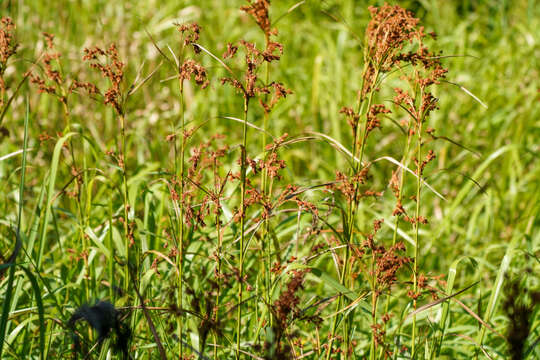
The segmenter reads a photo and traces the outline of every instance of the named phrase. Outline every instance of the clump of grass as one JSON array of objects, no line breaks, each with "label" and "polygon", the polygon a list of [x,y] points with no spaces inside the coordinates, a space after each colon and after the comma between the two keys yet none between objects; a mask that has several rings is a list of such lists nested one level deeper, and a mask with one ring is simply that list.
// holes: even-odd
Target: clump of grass
[{"label": "clump of grass", "polygon": [[[382,288],[389,288],[395,281],[398,270],[409,262],[413,263],[412,275],[414,288],[408,294],[413,300],[413,309],[417,307],[417,300],[420,296],[418,282],[419,232],[420,224],[427,224],[427,219],[420,212],[422,179],[426,165],[436,157],[431,149],[423,159],[424,132],[433,133],[433,129],[425,129],[424,124],[428,121],[430,113],[436,108],[437,100],[427,88],[438,83],[446,72],[437,57],[430,53],[424,42],[424,29],[418,25],[419,21],[412,13],[398,6],[385,5],[379,8],[370,7],[371,20],[367,27],[364,46],[364,66],[362,74],[362,85],[358,93],[355,107],[343,107],[340,112],[345,115],[352,130],[352,164],[348,175],[336,171],[336,182],[332,187],[344,196],[346,203],[345,223],[343,229],[345,244],[345,252],[340,274],[341,284],[349,288],[353,287],[353,280],[360,274],[370,284],[371,300],[371,327],[373,331],[371,338],[370,359],[377,358],[377,346],[384,342],[385,329],[378,321],[378,303]],[[414,173],[417,193],[410,198],[415,204],[414,217],[407,214],[402,204],[402,191],[404,184],[403,166],[393,173],[391,185],[398,202],[392,215],[397,217],[391,248],[387,248],[380,242],[374,241],[375,234],[380,228],[383,220],[375,220],[374,233],[364,236],[365,240],[358,240],[356,218],[359,205],[363,198],[382,196],[381,192],[368,187],[370,169],[372,162],[364,162],[366,146],[369,137],[376,129],[381,128],[381,118],[392,112],[383,104],[377,104],[376,99],[388,75],[399,73],[408,86],[406,90],[400,87],[394,87],[396,95],[392,102],[398,110],[404,111],[406,118],[401,122],[406,136],[405,151],[400,164],[412,161],[416,166]],[[406,249],[403,244],[395,241],[400,217],[414,227],[414,253],[411,260],[398,255],[397,251]],[[351,318],[345,317],[343,326],[344,352],[351,355]],[[411,334],[411,355],[415,355],[416,335],[416,316],[414,316]],[[329,359],[332,352],[332,344],[340,317],[336,315],[326,358]],[[343,297],[339,297],[336,311],[341,310]],[[382,323],[388,323],[389,315],[385,312]],[[410,145],[415,146],[415,154],[409,151]],[[356,254],[351,260],[353,248]],[[354,278],[350,271],[356,272]],[[360,270],[353,270],[356,265]]]}]

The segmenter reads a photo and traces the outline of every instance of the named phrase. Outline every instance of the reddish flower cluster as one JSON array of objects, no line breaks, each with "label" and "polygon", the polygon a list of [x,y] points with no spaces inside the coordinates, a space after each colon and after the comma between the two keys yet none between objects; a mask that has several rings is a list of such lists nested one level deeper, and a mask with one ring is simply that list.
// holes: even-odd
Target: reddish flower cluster
[{"label": "reddish flower cluster", "polygon": [[420,163],[418,161],[415,157],[414,162],[416,166],[416,171],[417,175],[422,176],[424,170],[427,164],[436,158],[434,151],[430,149],[427,154],[425,159]]},{"label": "reddish flower cluster", "polygon": [[336,179],[334,183],[328,186],[328,188],[339,191],[343,195],[344,195],[348,202],[352,203],[353,201],[358,202],[361,198],[371,196],[379,196],[383,195],[380,192],[369,190],[360,191],[359,187],[366,183],[369,171],[369,166],[366,166],[356,174],[351,176],[348,176],[343,173],[339,171],[336,171]]},{"label": "reddish flower cluster", "polygon": [[[113,42],[106,51],[96,46],[84,49],[84,53],[83,60],[90,62],[90,67],[99,70],[103,76],[109,79],[111,85],[104,95],[104,103],[112,106],[118,114],[123,115],[121,92],[120,86],[124,75],[124,68],[125,64],[119,60],[119,55],[115,44]],[[104,63],[102,59],[108,60]]]},{"label": "reddish flower cluster", "polygon": [[[183,45],[186,46],[194,44],[199,40],[201,27],[195,22],[187,24],[177,24],[177,30],[182,34],[183,40]],[[198,53],[201,51],[200,48],[194,45],[193,48],[196,53]]]},{"label": "reddish flower cluster", "polygon": [[380,114],[386,114],[391,113],[391,111],[381,104],[375,104],[370,107],[370,108],[367,114],[367,119],[366,136],[373,130],[381,127],[380,122],[377,116]]},{"label": "reddish flower cluster", "polygon": [[[246,69],[244,77],[244,83],[242,83],[236,79],[227,77],[221,79],[222,84],[228,83],[242,92],[247,99],[255,97],[256,94],[269,93],[267,86],[259,87],[256,85],[257,79],[257,70],[264,60],[269,62],[280,58],[277,55],[273,54],[273,50],[281,48],[274,47],[270,53],[266,52],[262,52],[256,48],[254,44],[243,40],[239,42],[245,49],[245,59]],[[227,52],[224,53],[224,58],[232,57],[236,54],[237,48],[229,44]]]},{"label": "reddish flower cluster", "polygon": [[88,82],[84,82],[76,80],[73,80],[73,81],[70,87],[70,91],[72,91],[76,89],[81,89],[85,90],[88,94],[93,95],[98,94],[100,93],[98,88],[92,83]]},{"label": "reddish flower cluster", "polygon": [[272,82],[267,89],[270,93],[270,89],[273,89],[273,95],[269,102],[265,102],[261,97],[259,100],[260,104],[263,108],[266,113],[269,113],[272,109],[278,102],[281,98],[286,98],[287,95],[292,94],[291,90],[284,87],[282,83]]},{"label": "reddish flower cluster", "polygon": [[227,50],[223,53],[222,57],[225,59],[231,58],[235,56],[237,51],[238,51],[238,47],[230,43],[228,43],[227,46]]},{"label": "reddish flower cluster", "polygon": [[278,138],[277,138],[271,143],[267,145],[266,144],[265,150],[275,150],[283,144],[288,136],[289,136],[288,133],[285,133]]},{"label": "reddish flower cluster", "polygon": [[387,249],[383,246],[372,249],[376,254],[376,260],[375,275],[379,289],[390,288],[397,280],[397,273],[403,266],[411,262],[411,258],[401,255],[406,249],[404,243],[399,242]]},{"label": "reddish flower cluster", "polygon": [[401,50],[406,42],[416,39],[420,40],[424,36],[422,27],[417,28],[419,20],[413,16],[411,12],[404,9],[397,5],[393,6],[386,4],[381,7],[370,6],[369,9],[372,18],[368,25],[366,32],[368,49],[367,50],[370,60],[374,63],[376,67],[381,67],[382,71],[388,71],[396,61],[395,54]]},{"label": "reddish flower cluster", "polygon": [[271,29],[271,23],[269,17],[269,12],[270,0],[248,0],[249,4],[241,7],[240,9],[245,12],[251,15],[264,33],[268,39],[271,35],[277,35],[277,29]]},{"label": "reddish flower cluster", "polygon": [[[251,183],[250,179],[246,179],[246,190],[245,209],[255,204],[261,205],[263,209],[261,216],[262,219],[269,219],[272,211],[274,207],[280,205],[285,199],[285,197],[280,196],[279,200],[274,204],[272,203],[270,198],[259,189]],[[260,171],[265,171],[270,178],[281,179],[280,171],[286,167],[285,161],[279,159],[277,152],[273,151],[264,159],[259,159],[259,161],[255,161],[254,159],[246,158],[246,162],[252,169],[254,174]],[[240,209],[235,214],[235,221],[239,221],[241,216]],[[241,163],[241,159],[237,162]]]},{"label": "reddish flower cluster", "polygon": [[417,278],[418,290],[416,293],[410,289],[407,294],[411,299],[416,300],[420,298],[426,293],[431,295],[432,300],[437,300],[439,297],[440,290],[433,286],[429,284],[430,281],[435,283],[442,287],[446,286],[446,282],[442,279],[445,275],[430,276],[420,273]]},{"label": "reddish flower cluster", "polygon": [[344,114],[346,116],[348,124],[351,127],[353,136],[356,134],[359,120],[360,119],[360,115],[355,112],[351,107],[342,107],[339,112],[340,114]]},{"label": "reddish flower cluster", "polygon": [[[245,59],[246,69],[244,75],[244,83],[233,77],[225,77],[220,80],[222,84],[228,83],[242,93],[247,101],[248,100],[259,95],[264,95],[273,94],[269,99],[265,97],[259,97],[259,102],[266,114],[269,113],[279,100],[293,93],[290,89],[285,88],[280,82],[272,82],[268,84],[258,85],[257,71],[260,65],[264,62],[278,61],[283,53],[283,48],[281,44],[276,42],[267,41],[266,48],[263,52],[252,43],[241,40],[240,43],[245,49]],[[228,43],[227,49],[223,55],[223,59],[232,58],[237,54],[238,47]]]},{"label": "reddish flower cluster", "polygon": [[[178,76],[180,81],[188,80],[189,81],[193,78],[196,84],[198,85],[203,89],[208,87],[209,83],[206,68],[192,58],[187,58],[179,65],[178,72]],[[192,45],[195,54],[200,53],[201,49],[196,44],[200,36],[200,27],[196,22],[192,23],[177,25],[177,29],[182,34],[183,42],[183,46]]]},{"label": "reddish flower cluster", "polygon": [[54,34],[49,33],[45,32],[42,33],[42,34],[45,38],[47,45],[47,46],[49,49],[53,49],[54,47]]},{"label": "reddish flower cluster", "polygon": [[39,93],[46,93],[55,95],[59,97],[60,101],[65,103],[67,101],[63,93],[58,87],[63,84],[63,78],[58,70],[53,69],[53,61],[58,61],[62,55],[58,52],[54,52],[54,35],[49,33],[42,33],[47,44],[47,49],[52,52],[45,52],[41,58],[41,62],[43,65],[44,73],[44,77],[41,76],[30,71],[26,73],[30,78],[30,82],[37,85]]},{"label": "reddish flower cluster", "polygon": [[281,174],[280,176],[279,171],[285,168],[286,164],[284,160],[278,159],[278,155],[275,151],[269,154],[264,162],[260,162],[259,165],[261,169],[266,169],[267,173],[270,178],[274,178],[281,179]]},{"label": "reddish flower cluster", "polygon": [[56,88],[53,86],[47,84],[45,80],[38,75],[35,74],[31,72],[28,72],[24,75],[28,75],[30,78],[30,82],[38,87],[38,92],[43,93],[55,94]]},{"label": "reddish flower cluster", "polygon": [[201,88],[205,88],[209,85],[209,81],[207,77],[206,69],[201,65],[194,60],[188,58],[181,66],[180,70],[179,75],[180,80],[189,80],[193,77],[197,85],[201,86]]},{"label": "reddish flower cluster", "polygon": [[0,75],[5,71],[5,66],[9,58],[16,53],[18,45],[14,40],[14,35],[15,25],[10,17],[2,17],[0,21]]},{"label": "reddish flower cluster", "polygon": [[[129,243],[129,247],[131,247],[135,244],[134,235],[136,225],[135,221],[128,221],[126,226],[127,230],[127,234],[125,235],[127,238]],[[118,220],[121,224],[124,224],[126,220],[122,217],[119,217]],[[129,212],[129,205],[125,205],[127,208]]]}]

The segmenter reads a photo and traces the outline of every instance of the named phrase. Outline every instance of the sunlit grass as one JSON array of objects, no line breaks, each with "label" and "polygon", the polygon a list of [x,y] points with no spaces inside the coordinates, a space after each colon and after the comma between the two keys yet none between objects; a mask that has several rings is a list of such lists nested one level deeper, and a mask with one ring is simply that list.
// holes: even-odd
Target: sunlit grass
[{"label": "sunlit grass", "polygon": [[[439,37],[429,45],[451,57],[441,60],[450,73],[433,92],[440,100],[427,125],[436,129],[435,135],[407,145],[405,114],[392,104],[394,86],[408,86],[394,72],[374,99],[392,109],[362,148],[355,148],[355,136],[339,109],[356,104],[362,82],[364,30],[370,18],[366,3],[355,1],[272,1],[270,17],[280,32],[273,38],[284,45],[281,59],[259,67],[260,83],[279,82],[292,91],[268,113],[253,99],[234,88],[220,85],[220,78],[244,73],[242,48],[236,59],[221,59],[229,44],[244,38],[263,50],[269,40],[249,15],[238,10],[246,1],[204,1],[196,2],[7,2],[0,4],[2,15],[13,18],[19,49],[3,72],[7,88],[0,118],[0,273],[2,359],[71,358],[74,328],[89,358],[121,358],[121,351],[113,351],[119,335],[98,344],[98,335],[82,320],[73,328],[68,321],[79,307],[107,300],[118,309],[118,323],[131,329],[130,354],[133,359],[187,356],[221,359],[285,357],[314,359],[333,358],[384,358],[384,347],[376,344],[370,325],[389,311],[385,342],[395,358],[409,357],[414,343],[415,358],[510,358],[513,318],[506,309],[521,309],[530,320],[529,333],[523,344],[523,358],[540,358],[540,317],[537,308],[528,309],[539,286],[540,192],[539,12],[533,1],[517,1],[507,5],[488,2],[399,2],[418,16],[428,32],[435,31]],[[375,239],[388,247],[403,241],[407,256],[417,259],[403,268],[397,283],[375,300],[367,269],[343,267],[348,241],[362,241],[373,229],[373,219],[385,219]],[[103,94],[112,84],[82,61],[83,49],[95,45],[105,48],[115,41],[124,67],[121,108],[103,104],[103,98],[81,87],[70,93],[70,79],[95,83]],[[332,186],[337,170],[348,175],[357,163],[372,161],[369,183],[383,195],[348,205]],[[44,74],[42,58],[48,47],[42,32],[55,34],[55,50],[63,55],[51,64],[65,81],[55,95],[40,94],[24,73]],[[392,171],[408,167],[402,186],[404,208],[410,216],[426,215],[430,223],[414,227],[392,216],[396,200],[389,185]],[[418,287],[410,272],[416,267],[429,278],[441,275],[446,284],[430,281],[443,301],[435,304],[427,294],[417,302],[418,313],[406,293]],[[210,86],[203,90],[194,82],[178,82],[178,64],[191,57],[205,66]],[[201,55],[185,50],[175,24],[193,21],[201,24]],[[432,148],[437,156],[428,167],[423,180],[416,177],[412,151],[424,156]],[[254,187],[270,200],[250,206],[246,217],[238,215]],[[255,172],[250,160],[276,166],[278,158],[287,164],[272,181],[266,167]],[[302,313],[285,309],[287,295]],[[278,315],[286,313],[290,322],[283,330]],[[202,152],[199,166],[190,171],[198,151]],[[195,226],[199,210],[206,224]],[[275,212],[268,219],[261,216],[270,207]],[[421,199],[418,211],[411,195]],[[16,253],[16,265],[10,265],[11,254]],[[354,344],[347,357],[345,344]],[[180,221],[189,214],[192,224]]]}]

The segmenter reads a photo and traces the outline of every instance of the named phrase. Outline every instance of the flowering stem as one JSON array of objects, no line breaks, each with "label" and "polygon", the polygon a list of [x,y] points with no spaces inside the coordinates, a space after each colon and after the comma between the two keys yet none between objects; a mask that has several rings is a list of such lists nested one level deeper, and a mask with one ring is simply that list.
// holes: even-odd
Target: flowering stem
[{"label": "flowering stem", "polygon": [[[178,270],[178,285],[177,304],[180,315],[177,319],[178,334],[179,340],[179,349],[180,359],[183,359],[183,344],[182,340],[183,334],[183,320],[181,316],[183,309],[183,278],[183,250],[184,228],[183,224],[184,210],[183,196],[184,192],[185,141],[184,133],[185,131],[185,115],[183,91],[183,80],[179,78],[180,95],[181,121],[180,169],[178,174],[180,186],[179,203],[179,215],[177,218],[177,224],[179,233],[176,263]],[[175,142],[175,167],[177,167],[176,144]]]},{"label": "flowering stem", "polygon": [[247,120],[249,101],[249,97],[246,93],[244,97],[244,113],[243,136],[243,140],[241,150],[241,219],[240,217],[241,236],[239,246],[239,267],[238,271],[239,275],[238,292],[237,318],[236,331],[237,336],[236,341],[236,359],[240,359],[240,348],[241,326],[242,307],[243,285],[243,274],[244,250],[245,228],[245,203],[246,181],[246,158],[247,136]]},{"label": "flowering stem", "polygon": [[[422,119],[419,119],[417,125],[418,137],[418,141],[416,150],[417,154],[417,172],[416,201],[415,222],[414,220],[415,228],[415,243],[414,254],[413,277],[413,290],[415,298],[413,300],[413,308],[416,309],[417,305],[416,295],[418,291],[418,283],[417,279],[418,261],[419,237],[419,227],[420,223],[419,219],[420,209],[421,182],[422,170],[422,159],[421,155],[422,135],[421,133],[422,129]],[[417,330],[416,317],[416,313],[413,316],[413,321],[411,339],[411,357],[414,358],[415,354],[416,330]]]},{"label": "flowering stem", "polygon": [[[362,165],[364,151],[367,138],[368,116],[373,99],[373,96],[375,91],[373,88],[377,81],[379,73],[379,69],[377,68],[367,104],[366,117],[362,138],[362,144],[361,146],[359,160],[355,168],[355,176],[359,172]],[[353,241],[353,234],[354,222],[358,205],[356,200],[358,191],[359,184],[355,183],[355,187],[353,205],[350,210],[349,236],[349,240],[347,248],[349,250],[350,245]],[[372,325],[376,325],[376,300],[377,298],[375,293],[376,281],[374,278],[372,282]],[[374,353],[375,345],[375,338],[372,332],[370,358],[371,360]],[[346,328],[346,340],[347,349],[349,346],[349,332]],[[371,264],[372,270],[372,274],[376,273],[373,271],[374,259]],[[346,265],[348,262],[348,255],[346,259]],[[348,250],[347,256],[350,252]]]},{"label": "flowering stem", "polygon": [[[221,287],[221,276],[222,240],[221,230],[220,215],[220,210],[221,212],[219,201],[220,192],[221,188],[216,184],[216,192],[217,196],[216,203],[216,210],[215,219],[217,234],[218,241],[217,260],[217,277],[216,281],[217,285],[216,298],[214,308],[214,321],[217,325],[219,318],[219,301]],[[214,360],[218,359],[217,355],[218,351],[217,342],[217,337],[214,331]],[[214,173],[217,181],[217,159],[214,159]]]},{"label": "flowering stem", "polygon": [[[269,230],[269,218],[264,219],[263,235],[261,238],[262,250],[266,255],[265,277],[265,287],[266,303],[271,304],[271,296],[270,292],[271,282],[271,246],[267,242]],[[266,134],[268,125],[269,112],[265,110],[263,121],[263,131],[262,135],[263,139],[263,144],[262,153],[266,155],[267,136]],[[264,197],[272,195],[270,189],[267,193],[268,181],[268,169],[265,165],[264,171],[262,173],[262,192]],[[265,62],[265,84],[267,85],[269,81],[269,62]],[[270,311],[267,311],[270,327],[272,324],[273,319]],[[266,35],[266,46],[268,46],[269,39]],[[265,103],[267,103],[268,94],[265,94]],[[266,156],[262,155],[265,160]]]},{"label": "flowering stem", "polygon": [[[68,106],[66,93],[61,85],[59,87],[61,94],[59,98],[62,105],[65,124],[65,129],[64,133],[67,134],[71,132],[71,118]],[[83,207],[81,203],[81,188],[77,177],[74,182],[74,185],[76,189],[76,200],[77,210],[80,218],[86,220],[83,211]],[[68,143],[69,153],[71,157],[71,169],[78,173],[78,170],[74,153],[73,143],[71,138],[69,138]],[[80,239],[84,249],[89,249],[88,239],[84,232],[86,226],[86,222],[80,229]],[[84,286],[86,299],[89,300],[89,285],[86,281]],[[85,271],[89,272],[88,262],[88,258],[84,256],[84,263]],[[91,279],[95,278],[94,274],[89,274]],[[84,179],[86,179],[86,173],[84,170],[83,173]],[[86,168],[84,165],[83,170]]]},{"label": "flowering stem", "polygon": [[[376,319],[378,298],[376,286],[377,285],[376,281],[377,281],[375,273],[375,254],[372,249],[371,273],[373,274],[372,287],[372,326],[376,325],[377,321]],[[376,353],[376,341],[374,331],[378,330],[374,327],[372,329],[372,333],[370,347],[370,354],[369,359],[374,360]]]}]

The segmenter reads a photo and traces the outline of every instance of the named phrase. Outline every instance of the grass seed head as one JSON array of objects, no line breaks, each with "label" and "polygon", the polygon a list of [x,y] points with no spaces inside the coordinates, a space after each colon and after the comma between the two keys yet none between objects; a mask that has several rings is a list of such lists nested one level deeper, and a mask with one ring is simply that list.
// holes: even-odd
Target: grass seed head
[{"label": "grass seed head", "polygon": [[4,74],[6,64],[9,58],[15,54],[19,45],[15,41],[14,37],[15,25],[10,17],[2,17],[0,20],[0,75]]},{"label": "grass seed head", "polygon": [[[110,84],[109,88],[104,92],[104,104],[112,106],[119,115],[123,115],[122,103],[121,84],[124,77],[124,70],[125,64],[120,60],[116,45],[113,42],[106,51],[96,46],[84,49],[83,61],[87,61],[90,67],[99,71],[103,76],[109,80]],[[98,88],[94,86],[87,87],[95,91]]]},{"label": "grass seed head", "polygon": [[269,14],[270,0],[247,0],[249,4],[242,7],[239,9],[251,15],[255,20],[258,25],[264,33],[267,39],[269,39],[271,35],[277,35],[277,29],[272,29]]}]

